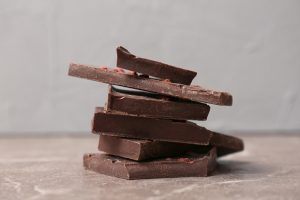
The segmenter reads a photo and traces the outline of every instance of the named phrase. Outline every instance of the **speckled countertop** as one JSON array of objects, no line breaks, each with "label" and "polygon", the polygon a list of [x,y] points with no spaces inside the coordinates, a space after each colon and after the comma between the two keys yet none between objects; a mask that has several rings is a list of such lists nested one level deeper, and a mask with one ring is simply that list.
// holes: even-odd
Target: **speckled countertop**
[{"label": "speckled countertop", "polygon": [[126,199],[130,200],[139,199],[157,200],[168,199],[292,199],[300,199],[300,134],[265,134],[243,134],[239,136],[244,139],[246,148],[244,152],[228,156],[220,159],[218,169],[212,176],[205,178],[188,178],[141,180],[129,181],[107,176],[84,170],[82,166],[82,153],[96,151],[98,141],[96,136],[87,135],[87,137],[69,136],[53,137],[0,137],[0,199],[11,200],[20,199],[24,200],[45,199],[81,199]]}]

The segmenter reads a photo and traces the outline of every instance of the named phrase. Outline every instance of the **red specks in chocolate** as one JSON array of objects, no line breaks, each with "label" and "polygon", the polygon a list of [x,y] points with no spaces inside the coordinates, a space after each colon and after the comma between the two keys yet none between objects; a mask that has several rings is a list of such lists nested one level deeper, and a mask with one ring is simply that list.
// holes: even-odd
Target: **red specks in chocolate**
[{"label": "red specks in chocolate", "polygon": [[124,74],[132,75],[136,77],[147,78],[149,78],[149,75],[144,74],[140,74],[140,75],[136,72],[135,71],[125,70],[122,68],[117,67],[113,68],[111,68],[106,66],[102,66],[98,68],[101,70],[103,70],[108,72],[112,72]]},{"label": "red specks in chocolate", "polygon": [[103,70],[108,70],[108,68],[109,67],[103,66],[99,68]]},{"label": "red specks in chocolate", "polygon": [[193,160],[192,160],[188,158],[181,158],[177,159],[179,162],[192,163],[193,163]]},{"label": "red specks in chocolate", "polygon": [[117,67],[113,69],[113,72],[121,73],[124,74],[125,72],[125,70],[121,68]]},{"label": "red specks in chocolate", "polygon": [[119,73],[120,72],[125,73],[125,70],[121,68],[117,67]]},{"label": "red specks in chocolate", "polygon": [[163,80],[162,81],[162,82],[171,83],[170,79],[165,79]]}]

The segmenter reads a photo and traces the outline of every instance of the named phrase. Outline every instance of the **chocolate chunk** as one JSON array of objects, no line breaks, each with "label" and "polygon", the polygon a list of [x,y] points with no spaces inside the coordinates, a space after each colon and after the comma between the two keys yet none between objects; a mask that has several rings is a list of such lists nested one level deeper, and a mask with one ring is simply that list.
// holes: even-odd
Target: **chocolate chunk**
[{"label": "chocolate chunk", "polygon": [[238,138],[219,133],[217,134],[213,134],[211,139],[210,140],[210,145],[215,146],[217,146],[217,153],[219,157],[222,156],[238,152],[243,150],[244,149],[244,145],[242,140]]},{"label": "chocolate chunk", "polygon": [[96,68],[84,65],[74,64],[70,64],[69,71],[69,75],[82,78],[115,85],[123,86],[157,93],[197,102],[201,102],[220,105],[232,105],[232,97],[229,93],[223,92],[219,92],[206,89],[199,86],[191,86],[173,83],[147,78],[138,77],[134,75],[126,74],[119,71],[111,71],[104,68]]},{"label": "chocolate chunk", "polygon": [[117,50],[117,65],[118,67],[141,73],[149,75],[155,77],[163,79],[169,79],[171,82],[184,84],[187,85],[191,84],[191,83],[193,79],[197,74],[197,72],[192,71],[176,67],[170,65],[155,61],[143,58],[138,57],[132,54],[126,49],[123,47],[118,47]]},{"label": "chocolate chunk", "polygon": [[191,101],[169,100],[163,96],[151,93],[123,90],[117,89],[113,87],[109,87],[108,100],[105,108],[107,112],[108,111],[116,111],[123,112],[127,114],[135,115],[139,116],[160,118],[179,119],[204,120],[206,120],[210,109],[208,105],[201,103],[196,103]]},{"label": "chocolate chunk", "polygon": [[140,179],[163,178],[188,177],[203,177],[207,176],[215,169],[216,163],[216,149],[212,148],[208,153],[204,154],[196,154],[184,155],[180,157],[167,158],[149,161],[141,162],[132,161],[127,159],[122,158],[98,153],[85,154],[83,158],[83,163],[85,168],[99,173],[120,178],[127,179]]},{"label": "chocolate chunk", "polygon": [[93,133],[110,133],[110,135],[114,135],[140,139],[149,139],[154,140],[174,142],[196,144],[204,145],[208,145],[209,141],[212,136],[212,132],[191,122],[182,122],[163,119],[147,118],[143,117],[131,116],[113,112],[106,112],[100,107],[96,109],[93,121],[92,129]]},{"label": "chocolate chunk", "polygon": [[211,147],[207,146],[203,146],[188,144],[167,142],[147,140],[131,139],[114,136],[100,134],[99,140],[99,144],[98,148],[99,150],[109,154],[138,161],[147,160],[155,158],[169,157],[183,154],[189,152],[193,152],[202,153],[207,151]]},{"label": "chocolate chunk", "polygon": [[95,112],[92,127],[92,132],[97,134],[101,133],[109,135],[113,135],[122,137],[142,139],[146,139],[162,141],[203,145],[213,145],[220,149],[220,153],[218,150],[218,154],[222,155],[243,150],[243,142],[238,138],[210,131],[203,127],[199,126],[194,123],[190,122],[175,121],[171,120],[140,117],[111,112],[105,112],[102,108],[98,107]]}]

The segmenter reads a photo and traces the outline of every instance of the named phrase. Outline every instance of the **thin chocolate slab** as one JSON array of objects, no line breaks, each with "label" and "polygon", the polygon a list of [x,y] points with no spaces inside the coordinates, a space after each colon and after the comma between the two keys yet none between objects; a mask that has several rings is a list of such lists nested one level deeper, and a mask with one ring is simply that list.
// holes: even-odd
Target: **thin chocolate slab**
[{"label": "thin chocolate slab", "polygon": [[183,154],[189,152],[193,152],[202,153],[208,151],[209,146],[202,146],[189,144],[177,143],[148,140],[131,139],[114,136],[100,134],[99,141],[98,150],[102,151],[111,155],[117,156],[134,160],[139,161],[165,157],[170,157]]},{"label": "thin chocolate slab", "polygon": [[122,137],[142,139],[146,139],[170,142],[173,142],[202,145],[213,145],[220,148],[220,152],[217,154],[223,155],[232,152],[237,152],[243,150],[243,141],[236,137],[224,135],[219,133],[213,132],[192,122],[178,121],[163,119],[147,118],[127,115],[111,112],[105,112],[103,108],[97,107],[94,116],[92,123],[92,132],[98,134],[100,133],[108,135],[113,135]]},{"label": "thin chocolate slab", "polygon": [[110,133],[110,135],[117,135],[117,136],[141,139],[147,139],[163,141],[184,143],[204,145],[208,145],[211,137],[212,137],[212,132],[191,122],[185,122],[175,121],[163,119],[147,118],[143,117],[131,116],[113,112],[105,112],[103,108],[97,107],[95,113],[94,118],[92,124],[92,133]]},{"label": "thin chocolate slab", "polygon": [[77,64],[70,64],[68,75],[91,80],[105,83],[143,90],[151,92],[154,92],[165,95],[193,101],[202,103],[201,102],[219,105],[232,105],[232,97],[229,93],[223,92],[219,92],[206,89],[199,86],[191,86],[173,83],[159,80],[142,77],[140,77],[130,74],[123,73],[119,71],[108,70],[107,68],[97,68],[89,66]]},{"label": "thin chocolate slab", "polygon": [[184,84],[187,85],[191,84],[192,81],[197,74],[197,72],[192,71],[180,68],[163,63],[144,58],[138,57],[132,54],[126,49],[123,47],[118,47],[117,50],[117,65],[118,67],[145,74],[155,77],[163,79],[169,79],[171,82]]},{"label": "thin chocolate slab", "polygon": [[190,101],[183,101],[171,99],[170,100],[160,95],[151,93],[131,91],[127,90],[121,90],[110,86],[109,88],[108,97],[107,103],[105,109],[107,111],[117,111],[132,115],[142,116],[147,117],[162,118],[173,119],[179,119],[183,120],[187,119],[196,120],[206,120],[209,113],[210,108],[208,105],[201,103],[197,103]]},{"label": "thin chocolate slab", "polygon": [[207,176],[215,169],[216,165],[216,149],[212,148],[208,153],[204,154],[196,154],[184,155],[180,157],[172,158],[167,158],[149,161],[142,162],[138,162],[118,157],[97,153],[85,154],[83,158],[83,164],[86,169],[90,170],[106,175],[130,180],[137,179],[169,178],[184,177],[203,177]]}]

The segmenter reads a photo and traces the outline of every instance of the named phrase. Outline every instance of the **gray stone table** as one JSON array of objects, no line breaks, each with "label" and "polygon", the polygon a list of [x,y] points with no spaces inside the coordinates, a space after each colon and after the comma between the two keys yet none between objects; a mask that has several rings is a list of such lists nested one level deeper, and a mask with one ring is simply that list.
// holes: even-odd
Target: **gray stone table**
[{"label": "gray stone table", "polygon": [[0,137],[0,200],[20,199],[24,200],[55,199],[81,199],[125,199],[129,200],[140,199],[156,200],[171,199],[269,199],[300,199],[300,134],[260,134],[241,134],[240,137],[244,139],[246,148],[243,152],[225,157],[219,160],[219,165],[217,170],[212,176],[203,178],[183,178],[128,181],[87,171],[82,166],[82,153],[97,151],[97,137],[90,134],[85,137],[74,136],[28,137]]}]

